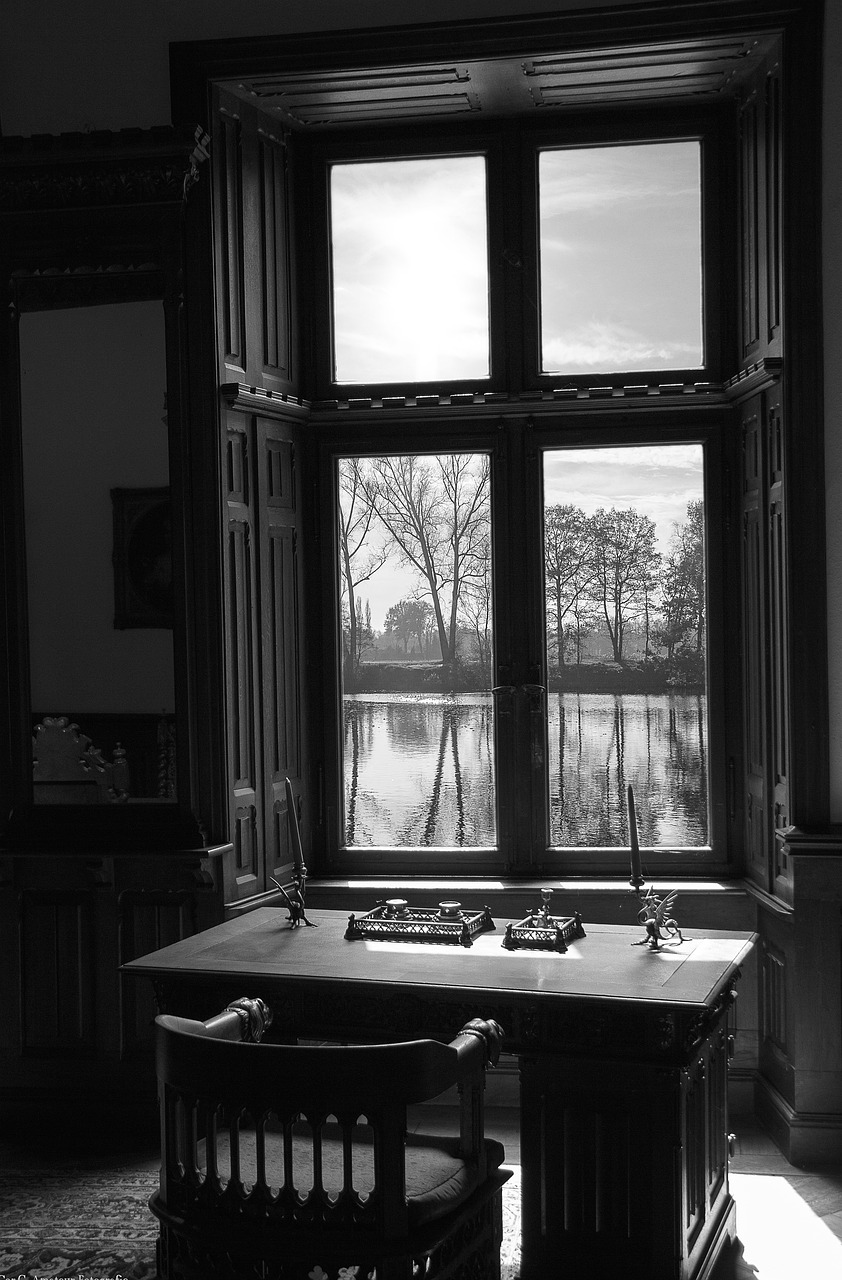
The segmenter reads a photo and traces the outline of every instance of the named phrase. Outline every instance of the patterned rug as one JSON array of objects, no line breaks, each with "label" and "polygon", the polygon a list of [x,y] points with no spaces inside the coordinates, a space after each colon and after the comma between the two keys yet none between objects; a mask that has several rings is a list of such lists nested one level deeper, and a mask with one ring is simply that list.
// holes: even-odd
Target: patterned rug
[{"label": "patterned rug", "polygon": [[[54,1174],[38,1170],[22,1170],[0,1176],[0,1277],[31,1280],[156,1280],[155,1247],[157,1225],[146,1204],[158,1181],[156,1172],[118,1169],[101,1172],[64,1170]],[[504,1240],[501,1253],[502,1280],[516,1280],[519,1264],[519,1168],[503,1189]]]}]

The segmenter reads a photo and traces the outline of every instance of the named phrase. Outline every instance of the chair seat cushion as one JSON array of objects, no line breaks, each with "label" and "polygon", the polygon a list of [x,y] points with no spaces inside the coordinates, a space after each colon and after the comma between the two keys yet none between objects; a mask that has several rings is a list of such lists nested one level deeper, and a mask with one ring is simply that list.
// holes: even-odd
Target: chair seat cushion
[{"label": "chair seat cushion", "polygon": [[[409,1226],[419,1226],[447,1215],[468,1198],[480,1182],[476,1164],[461,1157],[458,1152],[458,1139],[444,1136],[408,1133],[405,1144],[405,1183]],[[325,1125],[322,1131],[321,1151],[322,1161],[321,1181],[325,1191],[333,1197],[343,1188],[344,1155],[341,1133],[337,1126]],[[370,1129],[363,1127],[355,1130],[352,1152],[353,1188],[364,1196],[372,1190],[374,1183],[373,1152]],[[313,1147],[311,1137],[296,1133],[292,1143],[292,1170],[295,1189],[304,1196],[313,1185]],[[265,1137],[265,1183],[275,1192],[285,1185],[283,1133],[266,1128]],[[254,1133],[240,1129],[240,1180],[252,1185],[259,1180],[255,1160]],[[216,1161],[218,1175],[226,1182],[230,1176],[230,1138],[227,1128],[217,1132]],[[494,1140],[485,1138],[487,1169],[490,1173],[503,1163],[505,1155],[502,1145]],[[203,1141],[198,1144],[199,1165],[203,1166],[205,1154]]]}]

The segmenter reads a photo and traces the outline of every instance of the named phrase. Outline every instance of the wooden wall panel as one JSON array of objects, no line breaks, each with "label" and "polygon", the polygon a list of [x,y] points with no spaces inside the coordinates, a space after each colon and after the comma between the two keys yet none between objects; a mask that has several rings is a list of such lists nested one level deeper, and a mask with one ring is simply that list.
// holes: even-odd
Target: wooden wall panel
[{"label": "wooden wall panel", "polygon": [[[198,910],[195,892],[186,889],[176,890],[137,889],[122,892],[119,896],[117,908],[119,947],[119,963],[122,964],[194,934],[198,927]],[[120,1057],[124,1058],[151,1049],[154,1039],[154,1019],[158,1011],[152,984],[123,976],[121,982],[120,1025]]]},{"label": "wooden wall panel", "polygon": [[760,297],[759,293],[760,253],[758,146],[759,116],[757,97],[753,94],[742,105],[740,117],[740,228],[741,306],[740,315],[741,359],[748,364],[758,357],[760,342]]},{"label": "wooden wall panel", "polygon": [[293,287],[289,205],[289,173],[285,135],[277,120],[224,90],[217,90],[213,149],[215,238],[218,267],[217,295],[219,380],[223,384],[241,383],[267,391],[295,394],[295,327],[293,323]]},{"label": "wooden wall panel", "polygon": [[23,1053],[85,1054],[94,1052],[96,1039],[96,973],[94,943],[95,890],[32,890],[24,890],[19,897],[19,966],[21,990],[21,1049]]},{"label": "wooden wall panel", "polygon": [[265,386],[274,389],[288,389],[292,386],[291,260],[289,232],[287,149],[282,138],[261,131],[259,132],[260,216],[260,242],[262,249],[260,268],[262,312],[261,316],[263,376]]},{"label": "wooden wall panel", "polygon": [[214,154],[215,177],[215,212],[218,277],[219,357],[225,380],[244,378],[247,365],[245,318],[242,203],[243,198],[242,149],[242,128],[236,101],[226,94],[226,103],[218,108]]},{"label": "wooden wall panel", "polygon": [[285,781],[289,776],[297,797],[301,794],[303,769],[302,758],[301,589],[299,563],[301,513],[296,472],[296,423],[230,408],[226,439],[227,511],[229,546],[226,580],[229,680],[230,798],[235,865],[227,901],[231,903],[272,888],[271,876],[287,881],[292,867]]},{"label": "wooden wall panel", "polygon": [[766,345],[769,354],[780,355],[782,335],[782,294],[781,187],[781,85],[779,64],[775,61],[766,75],[764,110],[766,125],[764,155],[764,188],[766,225],[765,232],[766,308]]},{"label": "wooden wall panel", "polygon": [[[769,658],[771,693],[769,705],[770,727],[770,777],[773,830],[781,830],[789,826],[789,730],[790,718],[788,664],[788,635],[789,617],[783,439],[782,397],[779,385],[764,393],[764,412],[766,428],[768,531]],[[780,845],[776,841],[773,874],[773,887],[780,891],[783,886],[777,883],[779,879],[789,879]]]},{"label": "wooden wall panel", "polygon": [[262,766],[259,631],[255,489],[251,473],[252,461],[251,420],[244,414],[228,413],[225,467],[226,478],[227,555],[225,559],[228,734],[232,824],[231,834],[235,852],[231,896],[237,900],[259,890],[262,882],[263,842],[262,817],[259,795]]},{"label": "wooden wall panel", "polygon": [[742,610],[744,713],[744,797],[746,868],[749,875],[766,887],[769,840],[767,809],[768,787],[768,703],[767,698],[768,670],[766,606],[767,560],[764,489],[764,442],[759,397],[754,397],[743,407],[742,422],[743,492],[742,503]]},{"label": "wooden wall panel", "polygon": [[779,358],[783,353],[782,242],[781,210],[782,206],[782,105],[780,68],[776,54],[768,59],[754,86],[740,104],[740,273],[741,295],[740,324],[740,357],[744,366],[772,357]]},{"label": "wooden wall panel", "polygon": [[289,425],[267,419],[258,419],[261,509],[260,537],[263,559],[261,581],[262,631],[262,677],[264,720],[263,738],[265,803],[272,837],[266,848],[267,873],[282,879],[291,862],[289,842],[285,778],[290,777],[296,795],[300,794],[301,780],[300,683],[300,596],[298,578],[298,515],[296,495],[295,449]]}]

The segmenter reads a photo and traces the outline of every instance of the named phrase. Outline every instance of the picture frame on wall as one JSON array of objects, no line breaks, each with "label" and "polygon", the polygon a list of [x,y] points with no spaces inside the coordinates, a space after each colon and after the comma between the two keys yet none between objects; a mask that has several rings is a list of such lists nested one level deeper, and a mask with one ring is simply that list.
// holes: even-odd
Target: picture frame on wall
[{"label": "picture frame on wall", "polygon": [[111,492],[113,515],[114,619],[115,629],[142,628],[171,628],[173,624],[172,525],[170,487],[162,486],[142,488],[113,488]]}]

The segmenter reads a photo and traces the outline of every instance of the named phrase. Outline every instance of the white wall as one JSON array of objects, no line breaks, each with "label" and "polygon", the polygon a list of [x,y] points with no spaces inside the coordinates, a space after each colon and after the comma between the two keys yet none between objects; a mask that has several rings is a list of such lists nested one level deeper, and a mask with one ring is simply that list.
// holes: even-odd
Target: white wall
[{"label": "white wall", "polygon": [[[167,427],[163,421],[166,378],[164,315],[160,300],[23,314],[20,323],[25,507],[32,706],[40,712],[161,713],[174,710],[173,631],[161,628],[115,629],[112,488],[163,487],[169,483]],[[81,375],[94,353],[100,363],[92,383]]]},{"label": "white wall", "polygon": [[[0,41],[0,125],[5,136],[150,126],[169,123],[168,46],[171,41],[465,19],[602,7],[611,0],[420,0],[192,0],[54,0],[5,0]],[[828,392],[826,396],[827,501],[829,516],[828,565],[832,818],[842,822],[842,543],[835,514],[842,504],[842,405]],[[824,311],[826,368],[832,377],[842,354],[842,152],[835,128],[824,127]],[[824,84],[825,121],[842,120],[842,2],[831,0],[826,4],[826,46]]]}]

